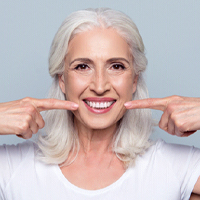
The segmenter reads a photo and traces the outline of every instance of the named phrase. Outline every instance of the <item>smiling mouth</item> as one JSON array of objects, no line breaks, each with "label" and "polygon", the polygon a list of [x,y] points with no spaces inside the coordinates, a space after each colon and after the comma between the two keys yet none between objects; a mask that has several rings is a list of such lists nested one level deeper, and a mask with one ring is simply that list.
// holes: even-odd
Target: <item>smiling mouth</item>
[{"label": "smiling mouth", "polygon": [[112,104],[116,102],[116,100],[110,101],[100,102],[96,102],[85,100],[83,101],[90,107],[96,109],[104,109],[109,108]]}]

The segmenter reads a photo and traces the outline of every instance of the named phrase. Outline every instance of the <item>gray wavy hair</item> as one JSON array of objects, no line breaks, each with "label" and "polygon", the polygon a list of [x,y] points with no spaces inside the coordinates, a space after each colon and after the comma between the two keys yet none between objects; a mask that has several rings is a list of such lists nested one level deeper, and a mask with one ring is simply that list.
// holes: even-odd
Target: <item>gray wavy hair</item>
[{"label": "gray wavy hair", "polygon": [[[130,51],[134,59],[134,71],[138,76],[138,80],[136,92],[133,95],[132,99],[141,99],[148,98],[148,92],[143,77],[143,72],[145,71],[147,64],[147,60],[144,51],[144,44],[137,28],[133,21],[126,15],[124,13],[106,8],[99,8],[97,9],[90,9],[77,11],[68,16],[64,21],[55,36],[50,50],[49,63],[49,72],[53,79],[52,86],[49,93],[49,98],[53,98],[65,100],[65,96],[62,92],[59,86],[58,75],[63,73],[64,69],[64,62],[66,54],[67,54],[69,41],[77,34],[95,28],[93,27],[110,28],[115,29],[127,42],[130,48]],[[74,155],[77,155],[79,144],[78,135],[74,128],[73,119],[73,115],[71,111],[61,110],[52,110],[45,113],[45,121],[46,125],[45,134],[39,134],[37,143],[41,152],[40,157],[45,163],[60,164],[67,160],[66,159],[70,160],[68,157],[70,152],[74,152]],[[128,110],[120,121],[118,128],[113,139],[113,151],[124,163],[128,167],[129,165],[133,164],[137,156],[143,153],[150,145],[149,139],[152,129],[152,119],[150,110],[146,109],[136,109],[132,110]]]}]

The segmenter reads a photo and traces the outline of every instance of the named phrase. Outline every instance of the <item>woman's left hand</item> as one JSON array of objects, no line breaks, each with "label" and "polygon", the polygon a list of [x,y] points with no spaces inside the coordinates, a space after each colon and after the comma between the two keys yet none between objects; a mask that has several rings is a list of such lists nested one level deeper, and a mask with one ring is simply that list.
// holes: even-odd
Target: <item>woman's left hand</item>
[{"label": "woman's left hand", "polygon": [[172,135],[176,135],[182,137],[188,136],[192,134],[198,130],[200,130],[200,98],[195,98],[176,96],[169,96],[171,97],[161,98],[153,98],[138,100],[131,101],[124,104],[127,109],[138,109],[147,108],[159,110],[163,111],[159,124],[159,127],[167,132]]}]

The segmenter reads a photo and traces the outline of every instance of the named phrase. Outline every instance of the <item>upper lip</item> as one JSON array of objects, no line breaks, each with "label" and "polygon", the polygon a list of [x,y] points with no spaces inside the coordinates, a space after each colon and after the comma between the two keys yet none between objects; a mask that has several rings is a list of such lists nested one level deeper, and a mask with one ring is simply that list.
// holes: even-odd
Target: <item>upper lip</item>
[{"label": "upper lip", "polygon": [[99,102],[103,102],[116,101],[116,99],[109,97],[101,97],[103,98],[95,97],[90,97],[82,99],[85,101]]}]

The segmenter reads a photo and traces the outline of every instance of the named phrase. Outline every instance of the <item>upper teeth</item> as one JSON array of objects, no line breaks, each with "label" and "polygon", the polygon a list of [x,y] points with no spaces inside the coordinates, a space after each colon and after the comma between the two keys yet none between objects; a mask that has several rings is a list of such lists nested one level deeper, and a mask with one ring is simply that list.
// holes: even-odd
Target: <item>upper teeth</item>
[{"label": "upper teeth", "polygon": [[114,102],[115,101],[105,102],[96,102],[86,101],[86,102],[90,107],[95,108],[107,108],[111,106]]}]

